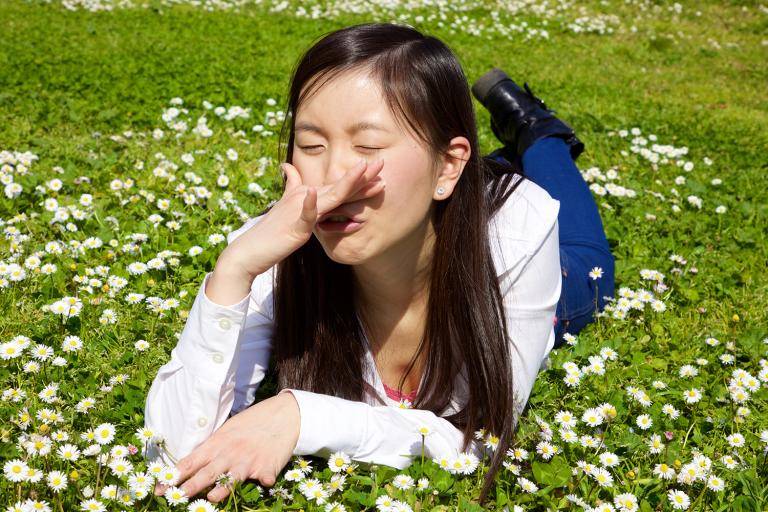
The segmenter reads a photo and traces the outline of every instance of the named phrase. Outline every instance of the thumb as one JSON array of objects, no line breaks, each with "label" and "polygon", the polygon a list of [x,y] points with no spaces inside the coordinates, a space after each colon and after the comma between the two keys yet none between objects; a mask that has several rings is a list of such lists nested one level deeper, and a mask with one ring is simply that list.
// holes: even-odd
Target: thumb
[{"label": "thumb", "polygon": [[301,220],[307,223],[310,227],[310,229],[313,228],[317,220],[317,190],[313,187],[308,187],[304,198],[301,216]]},{"label": "thumb", "polygon": [[284,176],[285,180],[285,190],[289,191],[293,189],[302,184],[301,176],[298,170],[291,164],[287,162],[283,162],[280,166]]}]

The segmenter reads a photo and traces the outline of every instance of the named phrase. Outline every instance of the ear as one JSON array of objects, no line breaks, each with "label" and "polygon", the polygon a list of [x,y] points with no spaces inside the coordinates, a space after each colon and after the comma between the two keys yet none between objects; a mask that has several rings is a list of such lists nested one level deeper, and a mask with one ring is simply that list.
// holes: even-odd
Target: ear
[{"label": "ear", "polygon": [[[451,195],[456,185],[471,154],[471,146],[467,138],[462,136],[457,136],[450,140],[446,153],[440,159],[440,161],[433,193],[434,200],[441,200],[445,199]],[[442,187],[445,191],[441,194],[437,193],[438,187]]]}]

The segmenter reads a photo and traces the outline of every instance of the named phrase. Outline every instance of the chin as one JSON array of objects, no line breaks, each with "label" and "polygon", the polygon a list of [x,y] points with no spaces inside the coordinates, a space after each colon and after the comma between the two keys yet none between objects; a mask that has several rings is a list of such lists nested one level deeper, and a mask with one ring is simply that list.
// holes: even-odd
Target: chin
[{"label": "chin", "polygon": [[333,244],[330,246],[323,245],[323,248],[328,258],[337,263],[347,265],[357,265],[362,263],[370,257],[367,251],[361,251],[351,248],[343,247],[344,243],[342,242]]}]

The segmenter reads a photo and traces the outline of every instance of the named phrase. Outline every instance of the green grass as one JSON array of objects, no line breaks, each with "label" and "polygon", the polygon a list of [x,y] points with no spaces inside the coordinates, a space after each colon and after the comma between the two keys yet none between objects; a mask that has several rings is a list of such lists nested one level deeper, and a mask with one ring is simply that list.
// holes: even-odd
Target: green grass
[{"label": "green grass", "polygon": [[[578,345],[553,352],[551,369],[540,373],[520,435],[521,445],[534,453],[538,428],[534,416],[552,424],[562,453],[548,462],[537,456],[521,465],[521,474],[543,489],[535,494],[522,493],[513,473],[504,469],[488,506],[500,509],[515,503],[529,509],[568,509],[567,493],[576,495],[595,505],[625,491],[636,494],[642,510],[670,509],[666,490],[684,489],[696,510],[760,510],[768,506],[765,444],[758,437],[768,426],[764,386],[746,404],[752,414],[739,417],[725,387],[734,367],[759,375],[768,337],[767,213],[768,131],[768,10],[752,2],[683,2],[682,13],[672,14],[673,2],[632,2],[584,2],[587,14],[615,14],[619,21],[613,34],[574,34],[560,28],[580,15],[574,7],[548,20],[549,39],[474,35],[429,21],[413,24],[447,42],[457,53],[471,82],[492,66],[503,67],[517,82],[526,82],[575,129],[588,148],[578,161],[580,168],[617,169],[619,184],[637,191],[637,198],[596,197],[617,262],[617,287],[650,288],[638,271],[651,268],[666,274],[665,313],[633,312],[626,321],[605,317],[579,335]],[[160,317],[121,299],[129,291],[169,298],[186,291],[179,309],[188,310],[203,275],[211,269],[222,246],[208,245],[207,236],[242,223],[234,207],[219,208],[224,191],[214,178],[223,171],[232,179],[228,188],[246,215],[255,213],[279,193],[276,137],[259,137],[250,130],[268,111],[284,108],[290,72],[301,52],[325,32],[375,17],[343,14],[314,21],[253,4],[234,11],[208,11],[188,6],[117,9],[111,12],[66,11],[59,4],[10,0],[0,3],[0,151],[29,151],[39,156],[27,175],[14,177],[25,189],[16,200],[0,196],[0,217],[29,236],[14,256],[11,235],[0,243],[0,260],[20,263],[53,239],[68,240],[98,236],[106,245],[79,255],[45,255],[59,270],[49,278],[29,270],[27,278],[0,289],[2,343],[20,335],[50,346],[70,364],[58,368],[45,361],[37,374],[21,370],[32,354],[2,362],[0,377],[3,389],[20,388],[28,394],[21,402],[0,401],[4,461],[22,456],[15,445],[21,432],[45,432],[38,418],[22,429],[16,420],[23,406],[33,415],[44,406],[61,411],[72,442],[84,446],[78,434],[105,421],[117,425],[117,441],[127,445],[142,422],[144,397],[159,366],[166,360],[185,321],[181,310]],[[396,490],[390,486],[395,470],[358,471],[339,500],[349,509],[372,507],[375,496],[385,492],[416,507],[474,508],[483,467],[469,477],[452,476],[429,462],[411,467],[410,475],[428,474],[436,494]],[[598,488],[589,477],[569,472],[579,459],[595,463],[597,454],[560,442],[553,416],[563,407],[577,415],[606,401],[618,412],[605,433],[606,449],[620,456],[612,488]],[[91,456],[72,464],[37,455],[28,457],[31,467],[79,472],[67,491],[57,496],[41,484],[14,484],[0,477],[0,495],[8,506],[36,491],[55,508],[77,509],[85,487],[104,485]],[[172,97],[183,98],[193,125],[206,99],[215,105],[253,107],[252,119],[225,122],[208,113],[214,137],[153,140],[151,130],[165,126],[160,117]],[[713,459],[713,472],[727,482],[722,492],[660,480],[650,472],[657,463],[689,462],[697,451]],[[674,165],[653,166],[630,151],[630,139],[608,133],[635,127],[662,143],[690,149],[682,159],[695,164],[689,173]],[[58,231],[41,202],[54,195],[62,205],[75,204],[82,193],[92,193],[95,207],[74,233]],[[185,170],[179,156],[194,149],[205,149],[192,168],[214,194],[206,205],[187,206],[173,193]],[[131,283],[114,299],[105,291],[81,292],[71,278],[103,264]],[[618,353],[603,376],[585,376],[577,389],[564,386],[564,361],[584,365],[606,345]],[[145,193],[172,199],[173,208],[187,214],[179,232],[153,226],[147,218],[158,209]],[[181,252],[178,267],[131,277],[125,269],[133,261],[146,261],[165,248]],[[85,304],[81,315],[65,322],[39,308],[64,296],[79,294]],[[281,498],[257,495],[252,485],[227,510],[281,508]],[[171,185],[150,172],[158,163],[157,151],[182,167]],[[142,255],[128,255],[119,249],[138,231],[151,235]],[[495,148],[487,113],[476,103],[483,150]],[[646,445],[649,434],[674,433],[662,455],[649,454]],[[60,382],[58,405],[43,404],[36,394],[49,382]],[[67,334],[80,335],[86,349],[76,354],[64,353],[59,346]],[[628,384],[647,390],[654,403],[646,409],[628,397]],[[692,380],[679,377],[677,370],[701,357],[709,361]],[[704,390],[704,400],[692,406],[682,403],[681,392],[694,387]],[[748,438],[745,448],[729,449],[724,436],[738,430]],[[62,191],[35,195],[34,189],[57,177],[65,183]],[[96,406],[87,414],[74,413],[74,405],[86,396],[96,397]],[[718,462],[723,455],[736,451],[743,465],[731,471]],[[647,433],[633,425],[637,414],[650,413],[655,424]],[[111,192],[112,179],[135,179],[132,192]],[[666,420],[659,408],[669,401],[683,412],[678,420]],[[120,372],[128,375],[128,382],[105,392],[99,388]],[[106,307],[118,312],[118,323],[101,325],[99,317]],[[476,6],[466,13],[469,19],[487,20],[487,9]],[[238,162],[215,160],[230,147],[238,150]],[[269,193],[264,197],[247,192],[249,182],[258,182]],[[165,508],[162,498],[140,502],[150,510]],[[540,28],[542,17],[528,12],[519,17]],[[318,509],[296,491],[294,505]],[[133,349],[137,338],[151,342],[147,353]],[[723,366],[716,356],[733,353],[735,365]],[[108,137],[128,130],[135,135],[117,143]],[[256,173],[260,157],[270,157],[263,177]],[[701,211],[686,202],[688,194],[703,199]],[[206,248],[199,257],[186,256],[192,244]],[[225,128],[244,129],[249,145]],[[678,266],[668,258],[679,253],[689,262]],[[651,387],[656,378],[667,383],[665,391]],[[703,343],[709,336],[722,341],[716,348]],[[90,176],[92,183],[75,185],[78,176]],[[120,222],[119,230],[106,218],[111,215]],[[725,214],[714,213],[717,205],[727,206]],[[593,430],[579,423],[579,434]],[[325,482],[330,472],[315,472]],[[279,483],[291,494],[292,483]],[[145,171],[133,167],[141,159]]]}]

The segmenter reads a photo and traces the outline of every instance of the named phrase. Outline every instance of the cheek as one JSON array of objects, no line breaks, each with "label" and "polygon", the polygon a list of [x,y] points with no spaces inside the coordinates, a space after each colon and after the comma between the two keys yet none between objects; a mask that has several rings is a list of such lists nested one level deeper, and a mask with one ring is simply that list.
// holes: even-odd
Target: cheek
[{"label": "cheek", "polygon": [[319,175],[311,159],[303,155],[299,151],[294,151],[292,160],[292,164],[299,172],[303,184],[313,186],[317,186],[320,184],[315,182],[317,177]]},{"label": "cheek", "polygon": [[410,154],[391,156],[385,160],[385,166],[381,173],[387,184],[386,191],[391,194],[392,198],[390,202],[394,207],[410,209],[414,207],[420,208],[421,203],[431,201],[432,176],[430,162],[420,154],[408,153]]}]

